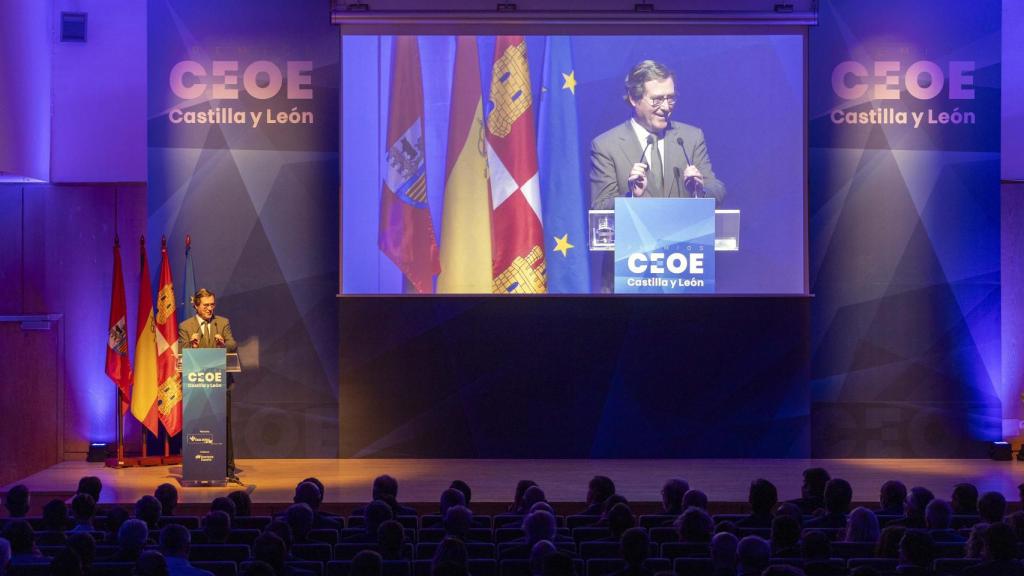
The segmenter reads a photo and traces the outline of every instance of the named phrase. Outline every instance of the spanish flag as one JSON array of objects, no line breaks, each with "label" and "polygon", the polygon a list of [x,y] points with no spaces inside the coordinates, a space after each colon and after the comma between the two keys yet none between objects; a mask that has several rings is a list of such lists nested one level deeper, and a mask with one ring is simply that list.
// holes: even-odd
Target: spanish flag
[{"label": "spanish flag", "polygon": [[457,36],[448,135],[445,197],[442,216],[441,253],[441,273],[438,279],[438,293],[490,293],[492,285],[491,260],[490,192],[487,171],[486,139],[484,131],[481,83],[476,36]]},{"label": "spanish flag", "polygon": [[137,313],[137,328],[131,404],[131,412],[152,434],[158,434],[159,421],[157,403],[158,378],[156,336],[153,308],[152,288],[145,247],[145,240],[143,236],[140,241],[140,288]]}]

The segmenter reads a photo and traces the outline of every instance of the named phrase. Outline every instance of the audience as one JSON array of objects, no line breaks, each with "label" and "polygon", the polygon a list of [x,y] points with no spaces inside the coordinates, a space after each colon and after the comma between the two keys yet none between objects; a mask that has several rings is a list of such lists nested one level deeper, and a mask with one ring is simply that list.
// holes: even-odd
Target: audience
[{"label": "audience", "polygon": [[977,515],[979,494],[977,487],[969,483],[959,483],[955,485],[951,498],[951,504],[954,514],[959,515]]},{"label": "audience", "polygon": [[232,519],[226,512],[220,510],[210,512],[203,518],[202,525],[206,538],[207,544],[223,544],[228,542],[232,524]]},{"label": "audience", "polygon": [[724,532],[715,535],[711,540],[710,555],[713,568],[713,572],[715,576],[729,576],[736,573],[737,565],[737,548],[739,541],[736,536],[730,533]]},{"label": "audience", "polygon": [[78,493],[73,497],[71,505],[72,512],[75,524],[71,531],[76,532],[90,532],[94,530],[94,520],[96,513],[96,503],[94,499],[90,494],[84,493]]},{"label": "audience", "polygon": [[818,510],[824,508],[824,495],[826,484],[832,478],[825,468],[813,467],[803,471],[803,483],[801,489],[801,498],[790,501],[798,506],[803,514],[808,515],[814,514]]},{"label": "audience", "polygon": [[845,528],[847,523],[847,516],[852,499],[852,487],[845,479],[836,478],[829,480],[826,484],[824,495],[825,515],[814,517],[803,525],[808,528]]},{"label": "audience", "polygon": [[237,514],[237,510],[234,502],[232,499],[225,497],[217,497],[211,502],[210,511],[222,511],[226,513],[233,519]]},{"label": "audience", "polygon": [[941,499],[933,499],[926,507],[925,514],[926,526],[934,541],[937,542],[944,542],[965,543],[965,538],[952,529],[952,521],[953,513],[951,504]]},{"label": "audience", "polygon": [[996,522],[989,525],[985,533],[981,557],[984,561],[978,565],[964,570],[965,576],[1018,576],[1024,573],[1024,569],[1017,557],[1018,540],[1012,528],[1002,522]]},{"label": "audience", "polygon": [[235,516],[246,517],[252,516],[252,512],[251,508],[252,504],[250,496],[246,491],[241,490],[237,490],[228,494],[227,497],[235,506]]},{"label": "audience", "polygon": [[283,516],[291,531],[293,543],[300,544],[309,543],[308,534],[313,528],[314,514],[311,508],[305,503],[299,503],[290,505]]},{"label": "audience", "polygon": [[323,490],[322,486],[308,480],[297,484],[293,498],[293,502],[297,505],[301,504],[307,506],[312,513],[311,528],[340,530],[342,527],[341,523],[335,518],[330,517],[320,512],[323,495]]},{"label": "audience", "polygon": [[770,481],[760,478],[751,482],[748,492],[748,501],[753,511],[750,515],[736,522],[738,528],[770,528],[772,523],[772,512],[778,502],[777,488]]},{"label": "audience", "polygon": [[661,492],[663,514],[677,516],[682,513],[685,508],[683,506],[684,497],[690,490],[689,485],[685,480],[678,478],[671,478],[664,483]]},{"label": "audience", "polygon": [[55,555],[52,559],[49,566],[49,574],[52,576],[84,576],[85,573],[81,559],[77,553],[71,548],[64,548]]},{"label": "audience", "polygon": [[[653,572],[645,564],[649,554],[649,538],[647,530],[636,526],[625,531],[622,535],[620,546],[621,555],[625,565],[622,570],[615,572],[615,576],[653,576]],[[616,506],[624,506],[620,504]]]},{"label": "audience", "polygon": [[442,518],[444,517],[449,509],[454,506],[466,506],[466,501],[464,493],[459,490],[453,488],[449,488],[442,492],[439,503],[439,513]]},{"label": "audience", "polygon": [[455,480],[451,482],[450,488],[460,491],[464,497],[464,501],[463,505],[469,508],[471,501],[471,496],[472,494],[470,486],[465,482],[461,480]]},{"label": "audience", "polygon": [[30,508],[30,493],[26,486],[20,484],[12,487],[8,492],[4,501],[4,505],[8,512],[9,518],[22,518],[26,516]]},{"label": "audience", "polygon": [[899,563],[897,567],[897,573],[901,575],[914,576],[920,575],[924,576],[933,574],[931,568],[934,556],[934,544],[932,538],[925,530],[907,530],[899,543]]},{"label": "audience", "polygon": [[470,530],[473,525],[473,514],[466,506],[457,505],[449,508],[443,518],[442,525],[446,537],[458,539],[464,541],[470,540]]},{"label": "audience", "polygon": [[118,531],[117,543],[118,548],[111,560],[125,562],[134,562],[138,560],[145,546],[150,543],[149,538],[149,529],[146,523],[139,519],[128,519],[120,527]]},{"label": "audience", "polygon": [[899,544],[903,537],[906,531],[906,527],[899,525],[889,525],[882,529],[876,548],[875,556],[879,558],[899,558]]},{"label": "audience", "polygon": [[70,520],[66,503],[60,499],[52,499],[43,506],[41,530],[62,531],[70,528],[69,524]]},{"label": "audience", "polygon": [[767,541],[757,536],[747,536],[738,541],[736,552],[737,560],[737,576],[756,576],[761,574],[769,565],[770,552],[770,547]]},{"label": "audience", "polygon": [[354,510],[353,509],[352,516],[363,516],[367,514],[367,510],[373,502],[381,501],[388,505],[392,512],[392,517],[405,516],[414,516],[418,513],[414,509],[401,505],[397,499],[399,486],[397,481],[394,477],[387,475],[382,475],[375,478],[372,485],[372,503]]},{"label": "audience", "polygon": [[699,490],[691,489],[684,494],[681,504],[681,510],[684,511],[691,507],[695,507],[706,510],[708,506],[708,499],[705,493]]},{"label": "audience", "polygon": [[147,495],[142,497],[136,502],[135,509],[135,518],[144,521],[150,530],[156,530],[159,524],[159,520],[162,514],[162,510],[160,502],[155,497]]},{"label": "audience", "polygon": [[607,499],[616,493],[615,483],[608,477],[601,475],[596,475],[589,482],[585,501],[586,503],[586,508],[578,514],[583,515],[600,515],[604,509],[604,504]]},{"label": "audience", "polygon": [[166,560],[167,568],[170,576],[213,576],[209,571],[197,569],[190,564],[188,558],[191,542],[190,533],[185,527],[177,524],[169,524],[160,531],[160,550]]},{"label": "audience", "polygon": [[1002,521],[1005,515],[1006,507],[1006,500],[1004,496],[997,492],[992,491],[983,493],[978,501],[978,514],[982,522],[990,523],[990,524]]},{"label": "audience", "polygon": [[2,536],[9,542],[11,553],[10,563],[14,565],[39,562],[46,560],[35,545],[35,535],[34,530],[28,521],[21,519],[17,519],[7,523]]},{"label": "audience", "polygon": [[371,550],[362,550],[356,554],[352,561],[349,576],[381,576],[383,572],[383,558],[378,552]]},{"label": "audience", "polygon": [[100,501],[100,497],[102,490],[102,481],[97,476],[85,476],[79,479],[76,494],[87,494],[93,497],[94,501],[98,504]]},{"label": "audience", "polygon": [[895,480],[888,480],[881,486],[879,499],[880,507],[877,514],[883,516],[894,516],[901,517],[905,514],[904,506],[907,495],[907,488],[902,482]]},{"label": "audience", "polygon": [[704,510],[697,508],[689,508],[676,520],[676,526],[678,537],[680,542],[696,543],[710,543],[712,534],[714,528],[711,516]]},{"label": "audience", "polygon": [[874,512],[864,507],[858,507],[850,513],[842,541],[849,542],[874,543],[878,541],[880,534],[880,528],[878,518]]},{"label": "audience", "polygon": [[10,542],[5,538],[0,537],[0,576],[5,575],[11,562],[11,555],[12,555]]},{"label": "audience", "polygon": [[636,525],[636,519],[631,510],[626,504],[620,503],[612,507],[607,514],[608,526],[610,533],[608,540],[612,541],[619,542],[625,532]]},{"label": "audience", "polygon": [[965,545],[965,558],[982,558],[985,538],[989,527],[989,523],[978,523],[971,527],[970,534]]},{"label": "audience", "polygon": [[394,520],[389,520],[384,522],[379,526],[377,534],[378,538],[377,542],[379,551],[384,560],[399,560],[403,559],[402,553],[405,540],[405,532],[403,526],[398,522]]},{"label": "audience", "polygon": [[384,522],[393,519],[392,507],[382,500],[375,500],[363,509],[364,523],[362,532],[345,537],[344,542],[377,542],[377,532],[380,525]]},{"label": "audience", "polygon": [[173,516],[178,502],[178,492],[175,486],[169,483],[163,483],[156,488],[154,492],[154,497],[160,502],[162,515],[167,516]]},{"label": "audience", "polygon": [[556,547],[548,540],[543,540],[536,543],[531,550],[529,560],[530,576],[541,576],[546,558],[557,551]]},{"label": "audience", "polygon": [[773,519],[771,530],[772,557],[795,558],[801,556],[800,544],[801,526],[798,519],[790,515],[776,515]]},{"label": "audience", "polygon": [[[97,542],[90,532],[77,532],[69,535],[66,541],[67,547],[74,550],[80,559],[84,572],[88,573],[93,563],[96,559]],[[92,497],[86,494],[79,494],[81,496]]]},{"label": "audience", "polygon": [[513,500],[508,509],[509,513],[514,514],[525,515],[528,510],[523,504],[523,496],[530,487],[538,485],[534,481],[525,479],[517,482]]},{"label": "audience", "polygon": [[889,523],[891,525],[899,525],[913,529],[926,529],[925,511],[929,502],[934,499],[933,493],[925,487],[915,487],[910,490],[906,500],[906,510],[904,516]]}]

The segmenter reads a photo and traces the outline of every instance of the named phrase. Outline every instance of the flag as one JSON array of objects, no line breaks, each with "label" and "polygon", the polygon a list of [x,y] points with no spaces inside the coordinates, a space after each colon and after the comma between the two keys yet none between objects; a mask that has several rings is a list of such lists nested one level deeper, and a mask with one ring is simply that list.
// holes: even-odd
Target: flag
[{"label": "flag", "polygon": [[487,120],[488,166],[490,177],[492,208],[492,292],[497,293],[546,293],[546,274],[533,108],[525,40],[523,36],[500,36],[496,39],[490,94],[491,107]]},{"label": "flag", "polygon": [[157,385],[158,378],[157,355],[151,281],[145,249],[145,242],[143,237],[140,242],[140,288],[137,315],[137,326],[131,404],[131,412],[152,434],[158,434]]},{"label": "flag", "polygon": [[438,293],[490,293],[492,285],[490,203],[478,52],[476,38],[471,36],[457,36],[449,122],[446,164],[446,182],[442,222],[440,254],[441,270],[437,283]]},{"label": "flag", "polygon": [[391,78],[385,174],[382,188],[378,243],[381,251],[393,261],[418,293],[433,293],[433,277],[440,272],[439,252],[427,200],[426,171],[423,120],[423,95],[417,38],[413,36],[397,36],[394,40]]},{"label": "flag", "polygon": [[179,322],[182,322],[194,314],[194,311],[191,300],[197,289],[197,285],[191,251],[191,240],[190,235],[186,235],[185,239],[184,280],[183,299],[181,302]]},{"label": "flag", "polygon": [[119,243],[115,236],[113,251],[113,275],[112,290],[108,328],[108,337],[106,349],[105,372],[118,388],[120,401],[118,415],[119,419],[128,408],[131,395],[132,377],[131,367],[128,356],[128,346],[126,312],[126,303]]},{"label": "flag", "polygon": [[570,38],[566,36],[549,36],[547,42],[543,74],[543,89],[541,95],[538,150],[539,158],[541,195],[546,245],[548,291],[554,293],[589,293],[590,283],[587,225],[587,202],[582,181],[575,93],[577,82],[573,65]]},{"label": "flag", "polygon": [[162,240],[161,259],[156,306],[155,334],[157,359],[157,407],[160,420],[163,424],[168,436],[174,436],[181,432],[182,418],[182,388],[181,375],[177,368],[178,338],[178,330],[176,314],[176,304],[166,242]]}]

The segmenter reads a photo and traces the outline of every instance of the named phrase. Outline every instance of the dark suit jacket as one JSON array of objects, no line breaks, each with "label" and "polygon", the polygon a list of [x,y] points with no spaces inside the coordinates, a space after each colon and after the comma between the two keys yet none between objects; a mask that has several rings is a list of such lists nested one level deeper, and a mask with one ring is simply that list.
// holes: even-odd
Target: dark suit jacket
[{"label": "dark suit jacket", "polygon": [[[626,196],[628,189],[627,181],[633,165],[641,160],[644,152],[629,120],[605,132],[594,139],[591,146],[591,166],[590,173],[591,205],[592,209],[614,209],[614,198]],[[682,175],[687,166],[687,157],[701,172],[707,197],[714,197],[717,205],[721,205],[726,193],[725,186],[714,174],[702,130],[694,126],[673,121],[665,132],[663,165],[665,184],[660,197],[691,197],[690,193],[684,189]]]},{"label": "dark suit jacket", "polygon": [[[212,332],[208,338],[200,336],[199,348],[212,348],[216,347],[214,336],[219,333],[224,339],[226,351],[230,353],[237,353],[237,343],[233,337],[228,319],[222,316],[214,316],[211,321]],[[190,346],[190,341],[193,334],[201,334],[197,317],[193,315],[179,324],[179,353]]]}]

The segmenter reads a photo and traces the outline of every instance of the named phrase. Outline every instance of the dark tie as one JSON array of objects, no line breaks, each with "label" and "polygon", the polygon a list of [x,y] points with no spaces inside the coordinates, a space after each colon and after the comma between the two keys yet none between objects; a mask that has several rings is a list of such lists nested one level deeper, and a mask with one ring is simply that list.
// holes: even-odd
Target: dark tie
[{"label": "dark tie", "polygon": [[207,348],[211,346],[210,337],[210,331],[209,322],[203,322],[202,326],[202,330],[201,347]]},{"label": "dark tie", "polygon": [[650,196],[662,196],[663,185],[664,181],[662,160],[658,144],[658,138],[651,133],[648,137],[648,142],[650,145],[651,169],[647,193]]}]

